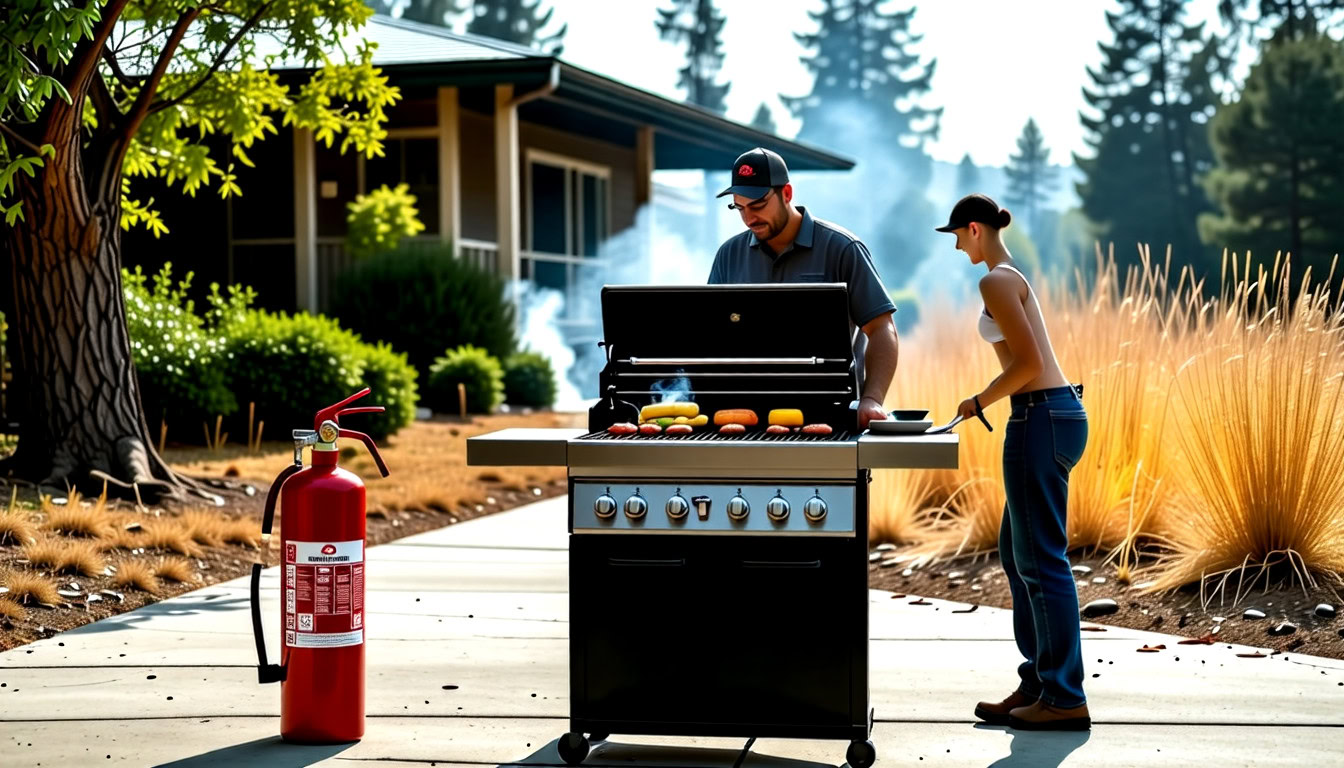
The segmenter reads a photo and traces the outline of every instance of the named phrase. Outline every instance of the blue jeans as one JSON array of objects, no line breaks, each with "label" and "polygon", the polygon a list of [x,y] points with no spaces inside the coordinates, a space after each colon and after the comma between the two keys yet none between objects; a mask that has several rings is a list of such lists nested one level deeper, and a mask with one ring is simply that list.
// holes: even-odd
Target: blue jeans
[{"label": "blue jeans", "polygon": [[1013,406],[1006,428],[1003,462],[1006,498],[998,548],[1012,594],[1014,632],[1017,645],[1025,660],[1018,668],[1021,692],[1063,709],[1084,705],[1079,607],[1076,586],[1068,557],[1067,519],[1068,475],[1083,453],[1088,437],[1087,416],[1078,394],[1069,386],[1012,396]]}]

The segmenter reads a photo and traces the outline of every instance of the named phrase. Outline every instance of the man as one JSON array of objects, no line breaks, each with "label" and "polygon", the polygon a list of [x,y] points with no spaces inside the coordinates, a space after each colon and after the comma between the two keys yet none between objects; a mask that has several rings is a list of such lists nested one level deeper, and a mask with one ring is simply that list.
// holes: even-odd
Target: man
[{"label": "man", "polygon": [[[842,282],[848,285],[851,334],[855,339],[856,358],[865,362],[859,371],[860,401],[858,407],[859,429],[865,429],[870,421],[885,419],[884,400],[898,361],[898,337],[891,315],[896,309],[877,273],[868,249],[856,236],[836,225],[814,217],[802,206],[795,206],[786,164],[777,153],[758,147],[739,156],[733,166],[731,185],[717,196],[734,195],[729,208],[739,212],[747,230],[725,241],[718,250],[708,280],[709,284],[784,282]],[[855,334],[856,327],[863,330],[862,337]]]}]

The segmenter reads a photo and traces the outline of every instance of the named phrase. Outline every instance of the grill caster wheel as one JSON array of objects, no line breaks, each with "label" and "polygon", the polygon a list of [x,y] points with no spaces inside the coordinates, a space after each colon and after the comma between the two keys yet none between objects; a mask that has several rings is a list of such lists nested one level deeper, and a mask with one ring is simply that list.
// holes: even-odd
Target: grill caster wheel
[{"label": "grill caster wheel", "polygon": [[604,742],[609,739],[610,734],[606,733],[593,733],[588,736],[590,743]]},{"label": "grill caster wheel", "polygon": [[590,748],[589,741],[580,733],[570,732],[561,737],[557,743],[557,749],[560,757],[566,764],[571,766],[580,764],[587,756]]},{"label": "grill caster wheel", "polygon": [[852,741],[846,753],[847,764],[851,768],[869,768],[875,763],[876,753],[873,741]]}]

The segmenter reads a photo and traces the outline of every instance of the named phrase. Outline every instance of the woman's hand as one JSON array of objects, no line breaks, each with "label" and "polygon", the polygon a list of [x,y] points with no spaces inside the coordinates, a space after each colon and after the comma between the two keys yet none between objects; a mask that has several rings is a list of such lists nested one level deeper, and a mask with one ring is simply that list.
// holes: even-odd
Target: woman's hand
[{"label": "woman's hand", "polygon": [[974,396],[962,401],[958,407],[958,414],[964,421],[969,420],[975,417],[978,410]]}]

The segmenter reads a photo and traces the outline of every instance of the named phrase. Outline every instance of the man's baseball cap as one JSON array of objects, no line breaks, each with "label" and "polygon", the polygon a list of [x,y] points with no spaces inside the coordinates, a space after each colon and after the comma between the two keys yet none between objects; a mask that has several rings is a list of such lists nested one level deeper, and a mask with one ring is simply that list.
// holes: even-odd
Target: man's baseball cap
[{"label": "man's baseball cap", "polygon": [[964,197],[956,203],[951,212],[948,223],[943,226],[935,228],[936,231],[950,233],[960,228],[967,227],[972,221],[998,228],[1006,226],[1007,222],[1002,222],[1003,214],[998,203],[988,196],[981,194],[971,194]]},{"label": "man's baseball cap", "polygon": [[757,147],[742,154],[734,162],[730,186],[715,197],[721,197],[731,194],[740,195],[755,201],[765,196],[771,188],[789,183],[787,166],[781,156],[768,149]]}]

